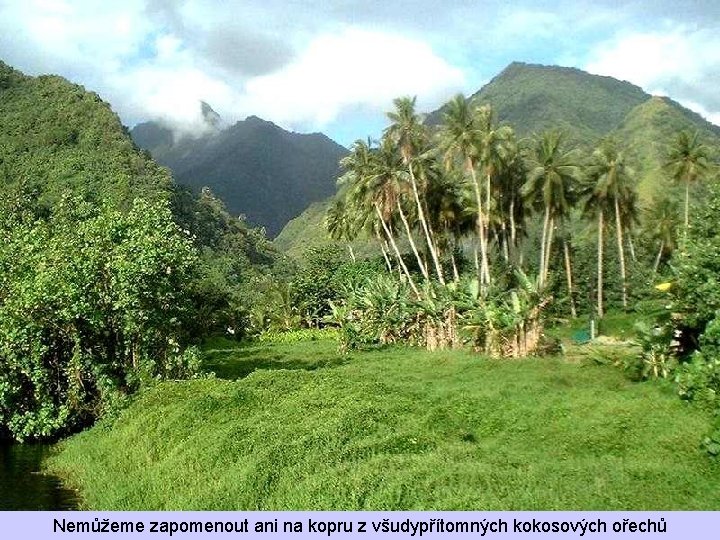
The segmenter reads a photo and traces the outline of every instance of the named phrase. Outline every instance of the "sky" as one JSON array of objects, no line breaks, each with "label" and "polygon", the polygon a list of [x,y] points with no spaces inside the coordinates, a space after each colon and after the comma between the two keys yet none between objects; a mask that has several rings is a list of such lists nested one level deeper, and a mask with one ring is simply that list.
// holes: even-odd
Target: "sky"
[{"label": "sky", "polygon": [[417,96],[419,110],[430,112],[458,93],[473,94],[512,61],[570,66],[629,81],[653,94],[668,95],[720,126],[720,0],[589,1],[415,0],[329,0],[314,2],[295,0],[35,0],[0,0],[0,59],[29,75],[57,73],[96,92],[110,103],[128,127],[153,118],[184,132],[201,132],[200,100],[208,102],[228,124],[255,115],[297,132],[322,132],[348,147],[355,139],[378,136],[386,124],[384,113],[392,108],[392,99],[402,95]]}]

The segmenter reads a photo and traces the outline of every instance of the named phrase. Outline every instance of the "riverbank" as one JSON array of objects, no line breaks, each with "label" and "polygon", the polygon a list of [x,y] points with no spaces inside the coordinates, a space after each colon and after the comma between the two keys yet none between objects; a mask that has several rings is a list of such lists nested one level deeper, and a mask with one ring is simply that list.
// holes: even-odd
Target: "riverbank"
[{"label": "riverbank", "polygon": [[429,353],[413,349],[392,349],[338,357],[334,342],[321,341],[284,345],[268,345],[211,351],[208,362],[222,379],[162,383],[138,397],[113,425],[101,424],[60,444],[61,452],[47,463],[81,489],[86,506],[93,509],[220,510],[245,509],[626,509],[720,509],[720,467],[702,452],[698,443],[709,422],[704,415],[676,398],[668,384],[629,382],[616,368],[567,362],[561,359],[487,361],[465,351]]}]

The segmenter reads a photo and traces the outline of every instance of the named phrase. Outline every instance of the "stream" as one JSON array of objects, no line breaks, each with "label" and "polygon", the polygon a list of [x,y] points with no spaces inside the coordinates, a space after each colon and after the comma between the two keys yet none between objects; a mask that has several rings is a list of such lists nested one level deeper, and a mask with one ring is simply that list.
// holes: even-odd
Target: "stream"
[{"label": "stream", "polygon": [[52,447],[48,445],[32,444],[0,444],[0,510],[70,510],[77,509],[78,502],[76,494],[71,490],[64,488],[60,480],[56,477],[40,473],[43,458],[49,454]]}]

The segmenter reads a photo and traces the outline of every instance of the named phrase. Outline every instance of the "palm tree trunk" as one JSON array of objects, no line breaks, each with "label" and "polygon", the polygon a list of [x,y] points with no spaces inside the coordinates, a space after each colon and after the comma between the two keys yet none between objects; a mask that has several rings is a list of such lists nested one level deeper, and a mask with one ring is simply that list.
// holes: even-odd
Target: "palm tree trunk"
[{"label": "palm tree trunk", "polygon": [[566,277],[572,318],[576,318],[577,314],[576,309],[573,291],[573,284],[571,263],[569,246],[566,238],[563,242]]},{"label": "palm tree trunk", "polygon": [[541,289],[544,285],[544,277],[545,273],[544,270],[545,258],[545,253],[547,238],[549,218],[549,206],[546,205],[544,215],[541,243],[540,260],[538,278],[538,284]]},{"label": "palm tree trunk", "polygon": [[631,256],[633,263],[637,262],[636,254],[632,235],[628,230],[627,236],[628,240],[628,244]]},{"label": "palm tree trunk", "polygon": [[600,208],[598,216],[598,240],[597,279],[597,313],[599,318],[602,318],[604,314],[603,309],[603,235],[604,221],[603,210]]},{"label": "palm tree trunk", "polygon": [[503,256],[506,263],[509,263],[510,256],[509,252],[508,241],[507,227],[504,218],[501,224],[501,235],[503,243]]},{"label": "palm tree trunk", "polygon": [[689,187],[690,183],[686,179],[685,194],[685,205],[684,212],[685,210],[684,223],[685,227],[684,230],[684,236],[686,240],[688,232],[689,224]]},{"label": "palm tree trunk", "polygon": [[664,247],[664,241],[665,240],[661,241],[659,250],[657,255],[655,261],[653,269],[653,273],[656,274],[659,268]]},{"label": "palm tree trunk", "polygon": [[397,202],[398,211],[405,228],[408,239],[420,269],[425,279],[429,281],[429,275],[428,271],[421,258],[418,251],[408,222],[405,214],[402,208],[402,205],[398,197]]},{"label": "palm tree trunk", "polygon": [[514,213],[515,203],[514,196],[510,204],[509,216],[510,222],[510,241],[512,248],[513,254],[513,258],[515,258],[516,238],[516,227]]},{"label": "palm tree trunk", "polygon": [[[485,232],[484,236],[485,242],[485,249],[487,261],[489,261],[489,248],[490,226],[490,213],[491,191],[491,176],[488,172],[486,175],[486,199],[485,222]],[[488,275],[488,283],[490,282],[489,277],[489,265],[487,269]]]},{"label": "palm tree trunk", "polygon": [[419,292],[406,266],[391,232],[386,224],[379,207],[378,203],[375,203],[374,206],[378,217],[382,225],[388,239],[394,251],[399,264],[408,280],[408,282],[416,296],[420,297]]},{"label": "palm tree trunk", "polygon": [[460,278],[454,254],[454,249],[451,253],[451,260],[453,272],[454,280],[455,282],[459,282]]},{"label": "palm tree trunk", "polygon": [[543,279],[544,285],[547,281],[549,270],[549,265],[553,240],[554,232],[554,219],[552,216],[549,221],[548,231],[547,238],[547,246],[545,250],[544,274]]},{"label": "palm tree trunk", "polygon": [[614,204],[615,204],[616,224],[617,241],[622,283],[622,289],[623,309],[627,311],[627,292],[626,273],[623,243],[622,225],[619,208],[619,202],[617,197],[615,197]]},{"label": "palm tree trunk", "polygon": [[[487,253],[484,238],[484,217],[482,209],[482,200],[479,183],[476,174],[473,162],[469,157],[466,161],[466,167],[470,172],[472,177],[478,211],[478,216],[476,222],[478,236],[478,240],[480,245],[481,257],[481,262],[479,266],[478,276],[478,280],[481,286],[486,283],[489,284],[489,271]],[[476,262],[477,260],[477,246],[476,248]]]},{"label": "palm tree trunk", "polygon": [[429,230],[422,203],[420,199],[416,181],[413,171],[411,162],[409,160],[407,164],[410,176],[413,192],[418,210],[418,216],[425,234],[428,247],[430,251],[439,281],[443,284],[445,283],[441,267],[433,240]]},{"label": "palm tree trunk", "polygon": [[379,230],[375,228],[375,236],[378,241],[384,259],[389,272],[392,273],[393,269],[388,255],[389,247],[387,241],[381,237]]}]

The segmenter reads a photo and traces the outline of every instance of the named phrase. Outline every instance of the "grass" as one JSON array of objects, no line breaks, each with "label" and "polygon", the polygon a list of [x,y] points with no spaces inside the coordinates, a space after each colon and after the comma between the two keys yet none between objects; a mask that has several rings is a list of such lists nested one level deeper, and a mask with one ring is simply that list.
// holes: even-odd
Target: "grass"
[{"label": "grass", "polygon": [[101,424],[62,443],[60,453],[47,464],[80,488],[87,508],[100,509],[564,509],[720,509],[720,467],[699,450],[700,437],[708,428],[708,418],[676,398],[670,387],[655,383],[631,383],[616,369],[606,366],[588,366],[552,358],[493,362],[466,352],[431,353],[402,347],[341,357],[330,340],[301,343],[231,348],[228,343],[214,343],[207,362],[223,379],[163,383],[143,393],[113,424]]}]

